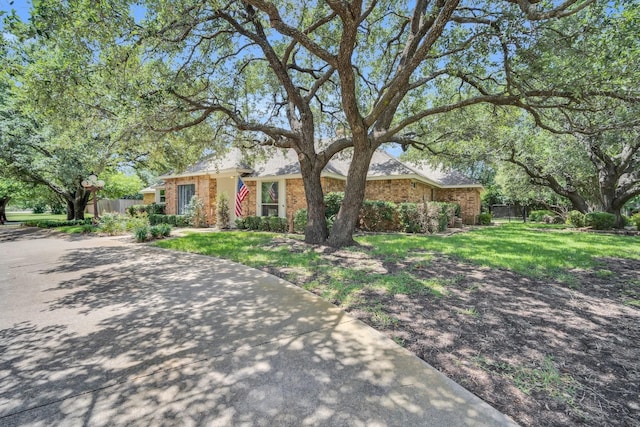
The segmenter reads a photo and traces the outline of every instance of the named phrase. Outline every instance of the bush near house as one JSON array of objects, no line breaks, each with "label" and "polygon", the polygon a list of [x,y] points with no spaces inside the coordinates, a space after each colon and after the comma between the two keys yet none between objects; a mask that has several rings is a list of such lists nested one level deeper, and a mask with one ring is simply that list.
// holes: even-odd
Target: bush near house
[{"label": "bush near house", "polygon": [[[460,211],[460,206],[456,203],[436,202],[414,203],[406,203],[396,204],[392,202],[375,201],[365,200],[359,213],[358,225],[361,230],[375,232],[389,232],[398,231],[412,233],[434,233],[443,231],[453,224]],[[328,193],[325,197],[327,224],[330,229],[336,214],[339,204],[342,200],[342,193]],[[294,232],[303,233],[305,229],[307,220],[307,209],[299,209],[294,215],[293,221],[294,225]],[[247,224],[245,228],[253,229]]]},{"label": "bush near house", "polygon": [[166,205],[165,203],[152,203],[147,205],[133,205],[127,208],[126,211],[128,215],[133,216],[139,215],[145,213],[149,215],[165,215],[165,211]]},{"label": "bush near house", "polygon": [[492,215],[489,213],[481,213],[478,217],[478,223],[481,225],[490,225],[492,221]]},{"label": "bush near house", "polygon": [[288,223],[286,218],[271,216],[265,217],[250,216],[243,218],[238,218],[235,222],[237,228],[242,230],[263,231],[268,231],[280,233],[284,233],[288,231]]},{"label": "bush near house", "polygon": [[612,229],[615,224],[616,220],[616,216],[613,214],[605,212],[590,212],[585,215],[585,225],[597,230],[605,230]]},{"label": "bush near house", "polygon": [[91,224],[92,222],[92,218],[87,218],[83,220],[28,220],[23,222],[23,225],[28,227],[51,228]]}]

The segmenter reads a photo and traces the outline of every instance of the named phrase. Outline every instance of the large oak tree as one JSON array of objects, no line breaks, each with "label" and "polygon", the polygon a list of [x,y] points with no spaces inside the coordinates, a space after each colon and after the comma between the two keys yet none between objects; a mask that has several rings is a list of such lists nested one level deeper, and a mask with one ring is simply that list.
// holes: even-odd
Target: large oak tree
[{"label": "large oak tree", "polygon": [[[127,36],[119,39],[117,45],[134,49],[143,61],[164,63],[166,67],[156,67],[158,89],[139,96],[158,101],[155,111],[147,110],[154,130],[177,131],[204,124],[225,130],[242,142],[295,150],[300,162],[308,208],[306,241],[340,246],[353,243],[352,235],[364,194],[367,171],[373,154],[383,143],[420,146],[428,133],[421,124],[428,118],[475,104],[509,105],[530,111],[541,125],[544,120],[544,109],[577,107],[585,98],[619,96],[613,87],[592,87],[577,79],[557,82],[543,73],[537,78],[529,63],[564,34],[558,34],[554,21],[599,12],[590,0],[542,1],[515,0],[493,1],[428,0],[406,1],[346,1],[336,0],[301,2],[254,0],[183,0],[170,2],[151,0],[140,2],[145,18],[134,21]],[[348,149],[352,158],[346,185],[345,198],[329,236],[326,227],[320,173],[331,157]],[[110,16],[119,19],[130,2],[123,0],[105,5],[74,1],[45,1],[40,8],[49,20],[59,16],[89,17],[78,28],[114,28]]]}]

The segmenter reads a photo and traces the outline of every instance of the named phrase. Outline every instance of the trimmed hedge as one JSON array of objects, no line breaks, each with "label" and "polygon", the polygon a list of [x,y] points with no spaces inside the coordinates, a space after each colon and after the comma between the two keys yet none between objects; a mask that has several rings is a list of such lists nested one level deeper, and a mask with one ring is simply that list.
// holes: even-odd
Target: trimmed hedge
[{"label": "trimmed hedge", "polygon": [[166,224],[171,225],[177,227],[186,227],[190,225],[187,217],[183,215],[171,215],[153,214],[148,215],[149,223],[152,225]]},{"label": "trimmed hedge", "polygon": [[243,229],[255,231],[269,231],[273,232],[284,233],[288,231],[288,225],[287,220],[288,219],[274,216],[261,217],[255,216],[248,216],[248,217],[236,219],[235,223],[237,228],[242,230]]},{"label": "trimmed hedge", "polygon": [[152,203],[147,205],[133,205],[127,208],[126,209],[127,215],[134,216],[146,213],[150,215],[164,215],[165,213],[166,203]]},{"label": "trimmed hedge", "polygon": [[612,229],[616,222],[616,216],[613,214],[605,212],[590,212],[585,215],[585,225],[597,230],[605,230]]},{"label": "trimmed hedge", "polygon": [[[389,232],[398,231],[412,233],[434,233],[445,230],[455,222],[455,215],[460,209],[459,204],[442,202],[410,203],[397,204],[390,202],[366,200],[363,204],[359,214],[358,225],[361,230],[375,232]],[[303,233],[307,222],[307,213],[306,209],[299,209],[294,215],[294,232]],[[324,202],[332,207],[324,212],[332,214],[327,217],[327,224],[330,229],[333,223],[335,207],[333,204],[341,193],[329,193],[330,202]],[[238,227],[250,228],[241,223]]]},{"label": "trimmed hedge", "polygon": [[28,220],[23,223],[24,226],[44,228],[54,228],[66,226],[74,226],[79,225],[92,224],[92,218],[87,218],[83,220]]}]

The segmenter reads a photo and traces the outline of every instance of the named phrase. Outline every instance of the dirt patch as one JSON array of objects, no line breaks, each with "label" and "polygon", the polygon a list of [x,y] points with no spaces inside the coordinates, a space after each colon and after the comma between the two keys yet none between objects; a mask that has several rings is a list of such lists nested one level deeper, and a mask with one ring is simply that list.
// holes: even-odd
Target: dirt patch
[{"label": "dirt patch", "polygon": [[[360,266],[393,274],[408,269],[426,279],[441,278],[448,283],[445,294],[391,295],[378,289],[363,289],[346,310],[387,335],[439,370],[524,426],[556,426],[579,425],[602,426],[640,426],[640,307],[634,305],[640,298],[640,260],[602,259],[601,267],[595,271],[571,271],[562,283],[529,278],[506,270],[483,268],[435,254],[430,262],[417,265],[408,255],[405,262],[388,262],[363,252],[339,252],[313,248],[334,266],[349,268]],[[295,250],[302,250],[303,243],[280,239],[273,244],[293,246]],[[270,268],[269,272],[292,280],[291,270]],[[295,282],[302,286],[310,277],[301,275]]]}]

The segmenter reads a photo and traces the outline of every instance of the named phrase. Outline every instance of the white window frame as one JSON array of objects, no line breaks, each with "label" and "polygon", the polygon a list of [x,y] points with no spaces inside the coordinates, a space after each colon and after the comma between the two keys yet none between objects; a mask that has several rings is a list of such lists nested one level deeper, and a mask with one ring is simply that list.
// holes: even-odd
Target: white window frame
[{"label": "white window frame", "polygon": [[262,213],[263,202],[262,201],[262,185],[265,183],[277,182],[278,186],[278,217],[286,218],[286,187],[285,180],[281,179],[265,179],[257,181],[256,190],[256,210],[257,216],[264,216]]}]

